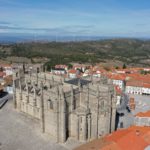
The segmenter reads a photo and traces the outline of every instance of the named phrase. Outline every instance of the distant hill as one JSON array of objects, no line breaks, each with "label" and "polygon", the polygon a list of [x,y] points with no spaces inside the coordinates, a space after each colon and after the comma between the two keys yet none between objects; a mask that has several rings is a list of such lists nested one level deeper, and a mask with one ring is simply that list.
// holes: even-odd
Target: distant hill
[{"label": "distant hill", "polygon": [[127,64],[150,66],[150,40],[128,39],[104,39],[106,40],[92,41],[68,42],[37,42],[23,43],[17,44],[1,45],[0,48],[0,57],[2,58],[10,56],[26,57],[30,59],[32,59],[38,57],[44,57],[49,59],[49,63],[53,64],[58,63],[62,63],[79,62],[84,63],[88,62],[89,63],[106,62],[110,60],[117,60]]},{"label": "distant hill", "polygon": [[13,34],[7,33],[9,34],[5,33],[1,33],[0,36],[0,43],[3,44],[18,43],[22,42],[37,41],[35,42],[40,41],[45,41],[50,42],[55,41],[60,42],[77,41],[91,41],[96,40],[109,39],[113,37],[101,36],[65,36],[49,35],[45,35],[29,34],[23,34],[19,33],[14,34],[13,32]]}]

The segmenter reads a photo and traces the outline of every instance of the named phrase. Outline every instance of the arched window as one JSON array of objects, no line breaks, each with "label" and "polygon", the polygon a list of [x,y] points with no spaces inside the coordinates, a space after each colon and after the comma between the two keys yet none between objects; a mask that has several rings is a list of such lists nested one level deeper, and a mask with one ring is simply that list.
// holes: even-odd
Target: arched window
[{"label": "arched window", "polygon": [[48,90],[48,88],[45,84],[44,89],[44,90]]},{"label": "arched window", "polygon": [[48,102],[48,109],[52,109],[51,110],[53,109],[53,104],[52,100],[49,99]]},{"label": "arched window", "polygon": [[101,103],[101,107],[103,110],[104,106],[104,101],[102,101]]},{"label": "arched window", "polygon": [[37,67],[37,73],[41,72],[40,71],[39,67]]}]

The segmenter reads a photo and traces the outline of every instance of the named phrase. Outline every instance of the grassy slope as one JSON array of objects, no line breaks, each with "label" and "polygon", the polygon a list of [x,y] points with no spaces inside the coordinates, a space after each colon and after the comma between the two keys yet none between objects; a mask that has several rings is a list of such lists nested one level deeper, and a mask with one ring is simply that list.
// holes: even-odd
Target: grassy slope
[{"label": "grassy slope", "polygon": [[140,63],[144,60],[150,59],[150,41],[145,41],[133,39],[115,39],[111,40],[94,41],[82,42],[66,42],[62,43],[62,42],[58,43],[54,42],[46,43],[29,43],[13,45],[5,46],[0,46],[0,56],[6,56],[10,55],[17,56],[29,57],[29,58],[41,56],[42,57],[47,57],[51,59],[55,57],[60,59],[67,59],[68,62],[74,60],[72,61],[77,61],[81,60],[81,62],[98,62],[104,60],[111,60],[113,59],[122,61],[126,63]]}]

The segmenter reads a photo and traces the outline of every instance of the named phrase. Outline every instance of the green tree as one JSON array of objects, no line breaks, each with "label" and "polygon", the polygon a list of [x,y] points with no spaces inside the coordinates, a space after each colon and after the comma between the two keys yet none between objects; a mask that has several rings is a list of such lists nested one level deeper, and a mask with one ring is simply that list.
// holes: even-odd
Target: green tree
[{"label": "green tree", "polygon": [[126,69],[127,68],[126,64],[123,64],[123,67],[121,68]]},{"label": "green tree", "polygon": [[72,64],[68,64],[68,68],[71,69],[72,69],[73,65]]},{"label": "green tree", "polygon": [[119,69],[118,65],[117,67],[116,65],[115,69]]}]

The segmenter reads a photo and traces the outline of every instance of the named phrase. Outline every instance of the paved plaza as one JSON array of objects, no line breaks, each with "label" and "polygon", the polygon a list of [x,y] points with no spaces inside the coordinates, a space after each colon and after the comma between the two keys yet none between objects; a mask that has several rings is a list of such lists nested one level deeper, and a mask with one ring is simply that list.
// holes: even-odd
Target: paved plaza
[{"label": "paved plaza", "polygon": [[[132,94],[124,96],[124,98],[122,102],[120,108],[119,106],[118,112],[123,114],[123,115],[119,117],[117,126],[118,130],[120,128],[122,128],[122,127],[120,127],[121,123],[123,124],[123,127],[124,128],[126,128],[134,124],[134,117],[137,113],[142,112],[144,112],[150,110],[150,96],[142,95],[135,95]],[[135,102],[136,106],[134,111],[133,109],[130,113],[126,108],[128,102],[127,99],[131,99],[129,98],[134,98],[135,100]]]},{"label": "paved plaza", "polygon": [[140,112],[144,112],[150,110],[150,96],[142,95],[129,95],[130,99],[132,96],[135,100],[136,106],[134,111],[132,111],[133,115],[134,115]]},{"label": "paved plaza", "polygon": [[67,144],[60,145],[55,142],[47,135],[41,133],[40,131],[40,127],[36,126],[38,125],[37,120],[34,120],[29,117],[25,116],[24,114],[20,113],[13,109],[12,100],[9,100],[1,110],[0,108],[0,150],[68,150],[75,146],[76,143],[73,141],[68,141]]}]

